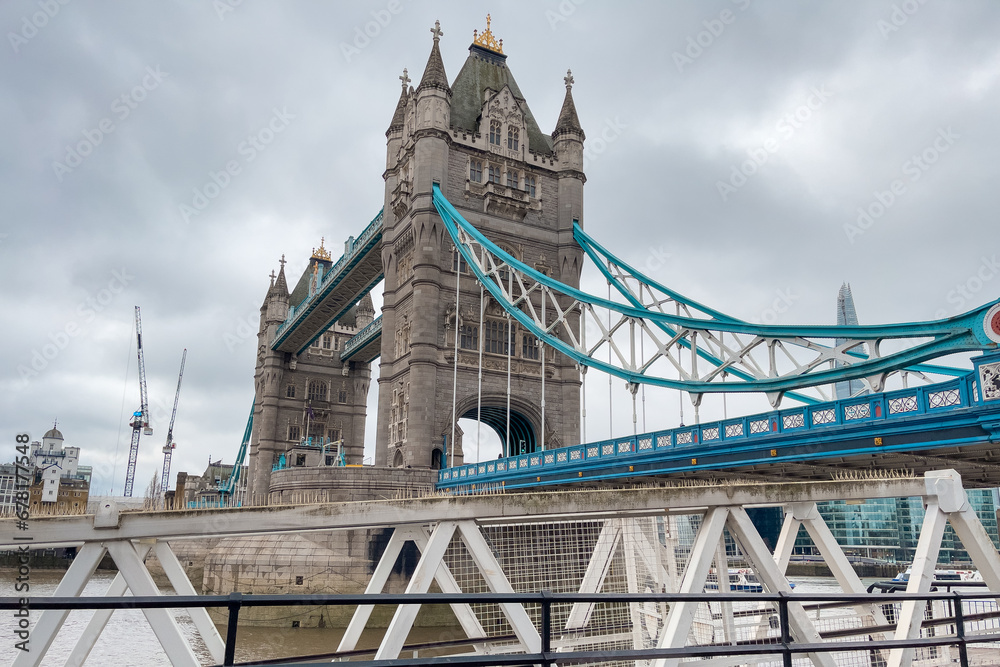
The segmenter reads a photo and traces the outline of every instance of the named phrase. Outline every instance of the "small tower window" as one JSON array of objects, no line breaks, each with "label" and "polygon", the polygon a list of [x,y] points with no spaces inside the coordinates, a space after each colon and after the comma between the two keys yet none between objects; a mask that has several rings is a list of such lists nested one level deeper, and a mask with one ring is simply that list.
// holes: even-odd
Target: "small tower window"
[{"label": "small tower window", "polygon": [[524,183],[524,189],[527,194],[531,197],[536,197],[536,180],[534,176],[525,176]]},{"label": "small tower window", "polygon": [[472,325],[463,325],[461,329],[460,347],[464,349],[474,350],[478,350],[479,345],[478,338],[478,326]]},{"label": "small tower window", "polygon": [[343,389],[339,391],[338,398],[338,402],[342,404],[346,404],[347,402],[347,391]]},{"label": "small tower window", "polygon": [[288,440],[293,441],[298,441],[300,438],[300,427],[297,425],[290,425],[288,428]]},{"label": "small tower window", "polygon": [[501,122],[497,120],[492,120],[490,124],[490,129],[489,142],[494,145],[501,146]]},{"label": "small tower window", "polygon": [[470,163],[470,180],[473,182],[482,183],[482,162],[477,160],[472,160]]},{"label": "small tower window", "polygon": [[518,172],[509,170],[507,172],[507,181],[506,185],[515,189],[519,188],[518,187]]},{"label": "small tower window", "polygon": [[288,385],[286,391],[286,397],[289,398],[295,398],[295,386],[293,385]]},{"label": "small tower window", "polygon": [[329,333],[323,334],[322,343],[322,348],[327,350],[331,349],[332,345],[333,335]]},{"label": "small tower window", "polygon": [[501,184],[501,170],[499,166],[490,165],[488,169],[488,177],[490,183]]},{"label": "small tower window", "polygon": [[518,150],[519,142],[519,128],[509,127],[508,129],[507,148],[514,151]]},{"label": "small tower window", "polygon": [[493,354],[507,354],[509,349],[509,335],[510,329],[507,321],[489,320],[484,325],[484,351]]},{"label": "small tower window", "polygon": [[522,341],[522,357],[526,359],[537,360],[539,359],[539,342],[534,336],[527,333],[523,335]]},{"label": "small tower window", "polygon": [[313,381],[309,383],[308,390],[308,398],[310,401],[317,400],[325,401],[327,396],[327,388],[326,384],[320,381]]},{"label": "small tower window", "polygon": [[456,247],[453,252],[453,262],[452,271],[464,274],[468,274],[468,269],[466,261]]}]

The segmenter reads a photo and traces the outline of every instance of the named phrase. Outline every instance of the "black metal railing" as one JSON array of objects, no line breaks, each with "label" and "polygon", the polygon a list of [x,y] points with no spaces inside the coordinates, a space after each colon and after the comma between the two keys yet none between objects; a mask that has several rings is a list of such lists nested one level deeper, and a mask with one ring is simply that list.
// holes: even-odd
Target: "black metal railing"
[{"label": "black metal railing", "polygon": [[[791,593],[722,593],[682,594],[660,593],[607,593],[593,594],[542,592],[531,593],[381,594],[245,595],[237,592],[226,596],[37,597],[28,599],[31,611],[66,610],[181,608],[226,608],[228,612],[223,666],[248,665],[303,665],[312,661],[359,657],[375,653],[371,649],[235,663],[239,618],[242,608],[330,605],[469,604],[494,604],[513,603],[538,607],[540,646],[539,652],[489,655],[468,655],[352,661],[351,664],[369,667],[420,665],[478,666],[495,665],[547,665],[678,658],[738,656],[780,656],[784,665],[791,666],[794,657],[812,653],[882,652],[902,648],[958,647],[960,666],[969,667],[968,645],[984,643],[1000,643],[1000,627],[992,627],[981,633],[968,633],[965,624],[1000,617],[1000,611],[967,615],[962,603],[999,600],[998,593],[982,592],[845,594]],[[553,650],[552,605],[579,603],[617,604],[652,602],[673,603],[746,602],[775,605],[765,613],[777,615],[779,636],[744,642],[647,649]],[[894,605],[908,600],[946,602],[947,615],[923,621],[925,626],[951,626],[954,633],[900,640],[873,640],[872,635],[895,631],[895,623],[820,634],[821,638],[860,637],[851,641],[798,642],[791,636],[788,605],[801,604],[806,611],[863,605]],[[510,635],[403,646],[406,651],[418,648],[448,648],[516,639]],[[0,598],[0,610],[19,609],[22,605],[18,598]]]}]

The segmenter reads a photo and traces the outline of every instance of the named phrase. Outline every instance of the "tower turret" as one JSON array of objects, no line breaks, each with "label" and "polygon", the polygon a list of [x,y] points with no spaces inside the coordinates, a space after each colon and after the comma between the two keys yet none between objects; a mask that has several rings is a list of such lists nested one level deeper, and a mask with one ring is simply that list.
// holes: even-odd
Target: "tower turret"
[{"label": "tower turret", "polygon": [[583,170],[583,146],[585,134],[580,124],[572,94],[574,79],[570,69],[564,78],[566,91],[563,104],[552,137],[557,159],[557,174],[560,206],[557,213],[558,219],[557,225],[560,237],[559,279],[568,284],[578,288],[582,264],[582,250],[571,240],[574,222],[583,225],[583,186],[586,180]]}]

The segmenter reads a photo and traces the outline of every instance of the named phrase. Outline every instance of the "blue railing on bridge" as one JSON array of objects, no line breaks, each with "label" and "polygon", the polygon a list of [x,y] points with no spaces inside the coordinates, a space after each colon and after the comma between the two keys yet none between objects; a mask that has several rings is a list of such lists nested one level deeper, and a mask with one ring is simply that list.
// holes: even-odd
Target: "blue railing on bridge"
[{"label": "blue railing on bridge", "polygon": [[358,252],[364,250],[373,237],[382,232],[383,216],[383,209],[376,216],[356,239],[352,239],[343,256],[326,272],[316,290],[299,304],[291,307],[285,320],[276,331],[275,338],[279,337],[284,330],[293,324],[297,315],[302,313],[312,301],[330,281],[339,276],[345,268],[349,267],[350,263]]},{"label": "blue railing on bridge", "polygon": [[349,357],[353,352],[367,344],[373,336],[373,332],[377,331],[381,334],[382,320],[381,315],[374,320],[360,331],[345,342],[343,349],[341,353],[341,358]]},{"label": "blue railing on bridge", "polygon": [[503,481],[505,477],[520,476],[529,470],[541,473],[554,469],[578,466],[600,459],[639,457],[647,454],[690,451],[695,459],[705,453],[706,445],[718,454],[728,445],[739,446],[759,442],[759,438],[777,434],[820,432],[837,426],[851,426],[923,415],[944,413],[970,407],[978,403],[974,373],[967,376],[936,384],[868,395],[719,421],[565,447],[443,469],[439,472],[438,487],[443,488]]}]

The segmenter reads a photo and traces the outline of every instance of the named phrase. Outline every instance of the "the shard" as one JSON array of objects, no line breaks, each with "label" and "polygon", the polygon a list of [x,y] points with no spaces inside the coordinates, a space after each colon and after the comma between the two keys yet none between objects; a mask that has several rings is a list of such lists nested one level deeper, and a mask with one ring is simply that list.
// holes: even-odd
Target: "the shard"
[{"label": "the shard", "polygon": [[[837,302],[837,326],[859,324],[851,289],[849,283],[844,283],[839,290]],[[836,399],[844,399],[861,394],[868,393],[862,380],[856,379],[848,381],[836,382]],[[847,341],[839,338],[835,340],[838,347]],[[853,351],[864,353],[863,347],[854,347]],[[834,367],[841,367],[842,363],[836,362]]]}]

